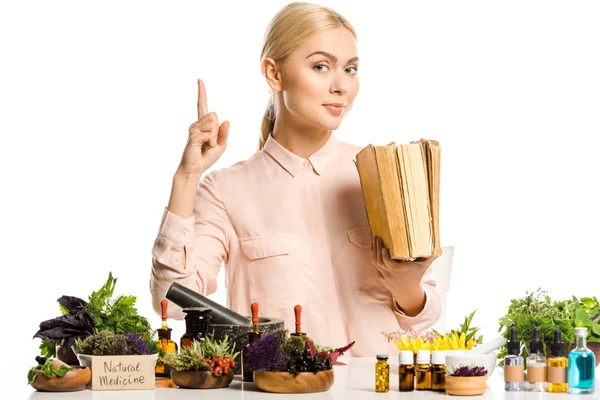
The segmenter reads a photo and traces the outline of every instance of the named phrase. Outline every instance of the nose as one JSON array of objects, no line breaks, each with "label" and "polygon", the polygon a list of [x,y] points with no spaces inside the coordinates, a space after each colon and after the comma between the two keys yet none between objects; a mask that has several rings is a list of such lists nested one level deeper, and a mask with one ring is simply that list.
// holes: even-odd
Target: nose
[{"label": "nose", "polygon": [[347,93],[348,89],[347,82],[345,82],[344,77],[336,74],[333,81],[330,89],[330,93],[335,94],[341,95],[345,95]]}]

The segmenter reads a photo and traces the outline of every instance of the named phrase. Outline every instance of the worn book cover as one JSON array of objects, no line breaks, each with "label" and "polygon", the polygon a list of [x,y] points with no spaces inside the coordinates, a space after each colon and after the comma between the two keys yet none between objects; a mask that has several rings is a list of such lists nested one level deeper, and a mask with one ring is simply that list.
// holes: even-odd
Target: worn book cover
[{"label": "worn book cover", "polygon": [[440,147],[437,141],[423,139],[419,141],[398,145],[393,142],[385,146],[368,145],[357,154],[355,162],[358,170],[367,215],[372,235],[382,238],[385,246],[389,251],[392,259],[407,260],[441,254],[439,235],[439,189]]}]

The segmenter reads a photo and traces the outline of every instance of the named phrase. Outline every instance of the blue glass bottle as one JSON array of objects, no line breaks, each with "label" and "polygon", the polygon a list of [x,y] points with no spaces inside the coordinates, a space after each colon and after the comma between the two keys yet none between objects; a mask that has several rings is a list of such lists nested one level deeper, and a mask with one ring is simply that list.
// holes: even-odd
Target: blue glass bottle
[{"label": "blue glass bottle", "polygon": [[576,347],[568,354],[568,393],[573,394],[583,394],[594,393],[594,383],[595,357],[593,352],[586,347],[587,328],[575,328]]}]

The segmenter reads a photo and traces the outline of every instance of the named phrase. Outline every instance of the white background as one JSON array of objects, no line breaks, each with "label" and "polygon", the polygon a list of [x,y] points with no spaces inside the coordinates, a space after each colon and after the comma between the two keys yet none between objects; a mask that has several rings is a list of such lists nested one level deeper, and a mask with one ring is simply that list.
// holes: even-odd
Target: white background
[{"label": "white background", "polygon": [[[2,229],[3,358],[33,362],[40,339],[31,340],[41,321],[60,315],[55,299],[65,294],[85,298],[104,283],[110,270],[118,279],[117,294],[134,294],[140,311],[158,328],[161,319],[152,311],[149,292],[150,254],[190,125],[196,118],[197,77],[206,82],[209,109],[231,122],[228,150],[213,168],[224,168],[251,156],[257,146],[261,117],[267,103],[268,88],[258,66],[262,40],[268,22],[287,1],[103,2],[11,2],[0,4],[0,150]],[[361,89],[352,113],[336,133],[340,139],[361,145],[405,142],[425,137],[442,142],[441,244],[456,246],[448,304],[448,327],[457,327],[465,315],[478,308],[474,321],[489,340],[497,334],[498,320],[505,312],[511,299],[543,286],[554,299],[597,294],[598,246],[600,217],[598,192],[600,113],[600,9],[599,2],[511,1],[495,2],[469,1],[321,1],[346,16],[358,31]],[[185,329],[182,321],[170,321],[176,341]],[[211,297],[224,304],[223,286]]]}]

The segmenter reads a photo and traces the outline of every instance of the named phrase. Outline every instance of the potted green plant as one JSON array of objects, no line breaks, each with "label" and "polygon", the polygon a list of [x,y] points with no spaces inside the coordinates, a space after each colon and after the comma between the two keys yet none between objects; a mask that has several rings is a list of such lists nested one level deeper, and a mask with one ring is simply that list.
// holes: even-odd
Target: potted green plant
[{"label": "potted green plant", "polygon": [[28,383],[38,391],[53,392],[64,392],[77,391],[85,389],[91,378],[91,370],[86,367],[72,367],[60,360],[37,356],[36,360],[39,364],[28,371]]},{"label": "potted green plant", "polygon": [[72,347],[75,341],[105,330],[120,334],[127,333],[136,333],[147,345],[151,345],[154,340],[155,332],[146,318],[139,315],[135,306],[136,297],[123,295],[113,298],[115,288],[117,280],[109,273],[108,280],[99,290],[91,293],[86,301],[80,298],[72,296],[63,296],[57,299],[62,315],[42,322],[40,322],[39,329],[33,337],[42,339],[40,346],[42,356],[51,357],[56,357],[71,365],[78,365],[78,360],[72,351]]},{"label": "potted green plant", "polygon": [[448,371],[448,372],[445,378],[445,388],[448,395],[480,395],[485,393],[487,387],[486,383],[487,371],[483,366],[461,366],[453,371]]},{"label": "potted green plant", "polygon": [[277,330],[277,331],[265,334],[262,338],[252,343],[245,361],[250,369],[254,371],[254,381],[258,389],[268,392],[281,393],[309,393],[327,391],[332,385],[334,380],[333,365],[345,365],[336,359],[353,346],[353,342],[341,348],[334,349],[317,345],[306,335],[289,335],[287,330]]},{"label": "potted green plant", "polygon": [[[549,356],[550,344],[553,338],[554,330],[559,329],[562,334],[562,340],[568,344],[565,350],[567,354],[574,346],[574,329],[579,326],[588,328],[587,346],[596,354],[596,367],[600,362],[600,304],[596,297],[584,297],[578,298],[574,296],[567,300],[553,300],[543,289],[539,288],[533,292],[527,292],[523,298],[511,300],[506,314],[499,319],[499,331],[508,339],[511,326],[516,327],[519,339],[522,344],[521,355],[526,359],[528,355],[528,345],[532,338],[534,328],[540,328],[546,354]],[[506,355],[506,345],[500,349],[498,356],[502,361]]]},{"label": "potted green plant", "polygon": [[171,369],[171,377],[174,383],[180,387],[199,389],[211,389],[227,387],[233,379],[234,375],[234,370],[237,366],[235,359],[239,353],[235,351],[235,343],[229,340],[227,335],[221,340],[215,340],[213,334],[207,336],[204,340],[195,340],[190,347],[182,347],[178,353],[173,353],[166,355],[163,359],[163,363]]}]

